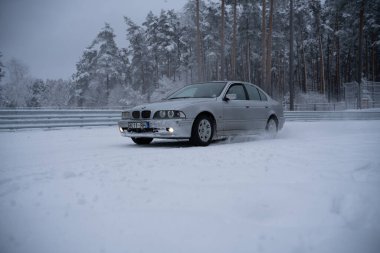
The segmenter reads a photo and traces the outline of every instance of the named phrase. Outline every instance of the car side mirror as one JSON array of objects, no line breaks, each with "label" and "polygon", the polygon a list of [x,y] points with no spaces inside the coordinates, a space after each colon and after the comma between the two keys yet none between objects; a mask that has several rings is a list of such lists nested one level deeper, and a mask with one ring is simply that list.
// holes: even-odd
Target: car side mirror
[{"label": "car side mirror", "polygon": [[227,94],[224,99],[224,101],[235,100],[237,99],[237,95],[232,93],[231,94]]}]

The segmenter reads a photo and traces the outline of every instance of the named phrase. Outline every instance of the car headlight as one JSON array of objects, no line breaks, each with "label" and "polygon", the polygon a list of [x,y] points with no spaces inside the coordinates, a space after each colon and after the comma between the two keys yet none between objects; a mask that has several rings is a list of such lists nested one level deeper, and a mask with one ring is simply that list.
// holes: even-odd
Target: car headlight
[{"label": "car headlight", "polygon": [[173,118],[175,114],[174,111],[171,110],[167,112],[168,119],[169,118]]},{"label": "car headlight", "polygon": [[171,119],[182,118],[186,118],[186,116],[182,111],[170,110],[160,110],[162,111],[158,111],[155,113],[153,118],[156,119]]},{"label": "car headlight", "polygon": [[165,118],[166,116],[166,111],[159,111],[159,117],[161,118]]},{"label": "car headlight", "polygon": [[123,112],[122,113],[122,119],[130,119],[130,115],[131,116],[129,111],[125,111]]}]

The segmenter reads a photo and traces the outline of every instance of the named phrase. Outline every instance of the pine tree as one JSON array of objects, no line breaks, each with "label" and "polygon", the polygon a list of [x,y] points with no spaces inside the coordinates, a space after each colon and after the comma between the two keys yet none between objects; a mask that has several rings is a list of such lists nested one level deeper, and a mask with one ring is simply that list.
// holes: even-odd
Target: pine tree
[{"label": "pine tree", "polygon": [[[157,16],[150,11],[141,27],[126,17],[128,47],[120,50],[114,45],[112,31],[107,25],[91,46],[87,48],[77,66],[75,77],[76,92],[79,104],[94,105],[106,100],[121,101],[119,94],[123,94],[126,100],[131,99],[129,95],[138,91],[149,101],[151,93],[155,96],[162,91],[175,86],[176,81],[184,79],[187,83],[197,81],[234,79],[252,82],[260,86],[274,97],[281,100],[285,94],[287,102],[290,93],[293,103],[312,97],[301,94],[317,92],[322,94],[317,96],[323,101],[339,101],[342,97],[343,83],[357,80],[359,75],[367,80],[380,80],[380,65],[378,61],[380,54],[380,15],[380,1],[346,0],[294,0],[294,8],[290,8],[288,1],[261,0],[228,0],[214,1],[189,0],[181,13],[171,10],[163,10]],[[289,19],[292,10],[294,18],[293,38],[291,38]],[[293,71],[287,69],[292,61]],[[362,59],[362,65],[358,61],[360,55]],[[99,50],[104,43],[105,50]],[[359,38],[363,38],[359,47]],[[290,42],[294,43],[292,48]]]},{"label": "pine tree", "polygon": [[114,40],[115,36],[113,30],[106,22],[105,26],[94,41],[90,47],[92,49],[96,49],[97,53],[94,59],[96,77],[99,84],[105,91],[104,98],[104,102],[107,103],[110,91],[118,85],[120,85],[120,72],[122,63],[120,57],[118,48]]},{"label": "pine tree", "polygon": [[152,11],[150,11],[147,16],[143,25],[145,28],[146,40],[148,49],[151,53],[153,60],[153,64],[154,74],[153,78],[154,82],[157,82],[160,77],[161,56],[160,53],[159,46],[160,48],[159,41],[159,19],[158,17],[154,15]]},{"label": "pine tree", "polygon": [[179,21],[177,15],[172,9],[168,11],[162,11],[158,19],[158,47],[160,55],[161,69],[161,76],[165,76],[175,79],[178,67],[179,61],[178,62],[179,44],[180,44],[179,37],[181,36],[180,31]]},{"label": "pine tree", "polygon": [[73,99],[72,97],[73,103],[77,103],[77,106],[81,107],[87,105],[90,99],[87,95],[87,93],[90,88],[90,83],[92,79],[92,75],[95,71],[93,63],[97,53],[96,51],[89,48],[86,48],[80,60],[76,65],[77,72],[73,76],[73,80],[75,84],[75,91]]},{"label": "pine tree", "polygon": [[145,30],[141,27],[134,23],[130,18],[124,17],[125,21],[127,25],[127,37],[129,41],[129,48],[131,52],[131,57],[132,59],[131,64],[132,86],[136,89],[140,89],[142,94],[147,96],[148,102],[150,99],[150,95],[153,91],[154,71],[153,61],[151,51],[149,50]]},{"label": "pine tree", "polygon": [[[185,5],[184,10],[183,8],[183,13],[180,20],[183,31],[183,35],[180,40],[183,42],[184,48],[182,60],[183,67],[185,68],[185,79],[192,83],[199,81],[199,74],[198,76],[199,69],[198,62],[203,59],[198,59],[197,48],[197,31],[196,26],[197,28],[196,21],[196,1],[189,0]],[[202,2],[201,0],[199,8],[202,8]]]},{"label": "pine tree", "polygon": [[205,35],[203,39],[204,61],[204,68],[205,80],[220,80],[220,72],[219,68],[222,57],[220,49],[220,25],[221,14],[218,8],[219,4],[215,3],[211,3],[204,9],[204,21],[202,25],[202,29]]},{"label": "pine tree", "polygon": [[108,104],[108,101],[111,90],[118,86],[120,86],[122,82],[122,70],[123,62],[121,58],[120,52],[114,40],[115,35],[110,25],[106,23],[92,43],[84,52],[81,59],[77,64],[77,71],[73,77],[75,84],[76,82],[75,96],[78,106],[104,106]]},{"label": "pine tree", "polygon": [[48,88],[44,82],[44,81],[40,79],[37,79],[33,81],[33,83],[29,86],[28,87],[29,91],[28,94],[28,98],[26,99],[26,103],[27,107],[41,107],[46,105],[47,104],[48,96],[47,98],[48,92]]}]

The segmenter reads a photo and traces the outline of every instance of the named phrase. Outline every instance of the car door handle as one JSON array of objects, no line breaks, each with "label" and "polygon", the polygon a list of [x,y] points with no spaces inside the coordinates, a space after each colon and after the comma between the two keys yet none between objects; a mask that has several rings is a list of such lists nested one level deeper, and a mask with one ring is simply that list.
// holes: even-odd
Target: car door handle
[{"label": "car door handle", "polygon": [[250,108],[250,106],[246,106],[246,108]]},{"label": "car door handle", "polygon": [[270,107],[269,106],[265,106],[266,109]]}]

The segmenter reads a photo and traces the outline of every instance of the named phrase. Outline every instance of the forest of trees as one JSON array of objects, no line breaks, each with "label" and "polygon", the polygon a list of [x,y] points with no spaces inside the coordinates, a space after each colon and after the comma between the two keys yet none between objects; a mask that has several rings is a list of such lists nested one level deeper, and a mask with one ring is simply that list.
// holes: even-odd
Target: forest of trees
[{"label": "forest of trees", "polygon": [[[316,94],[331,102],[344,100],[343,83],[364,80],[380,81],[380,66],[379,62],[380,50],[380,0],[293,0],[293,10],[294,30],[292,42],[294,46],[292,74],[289,71],[290,49],[290,6],[288,0],[229,0],[211,1],[189,0],[181,11],[163,10],[157,15],[151,12],[147,13],[145,20],[142,24],[138,24],[129,18],[124,16],[128,48],[118,48],[113,30],[107,22],[82,54],[71,80],[43,80],[31,78],[26,67],[16,60],[0,64],[0,107],[44,107],[48,106],[61,107],[105,107],[129,105],[159,99],[169,90],[191,83],[212,80],[241,80],[257,84],[278,100],[286,100],[289,96],[289,78],[292,77],[296,99],[299,94]],[[5,73],[8,77],[6,82],[1,80]]]}]

